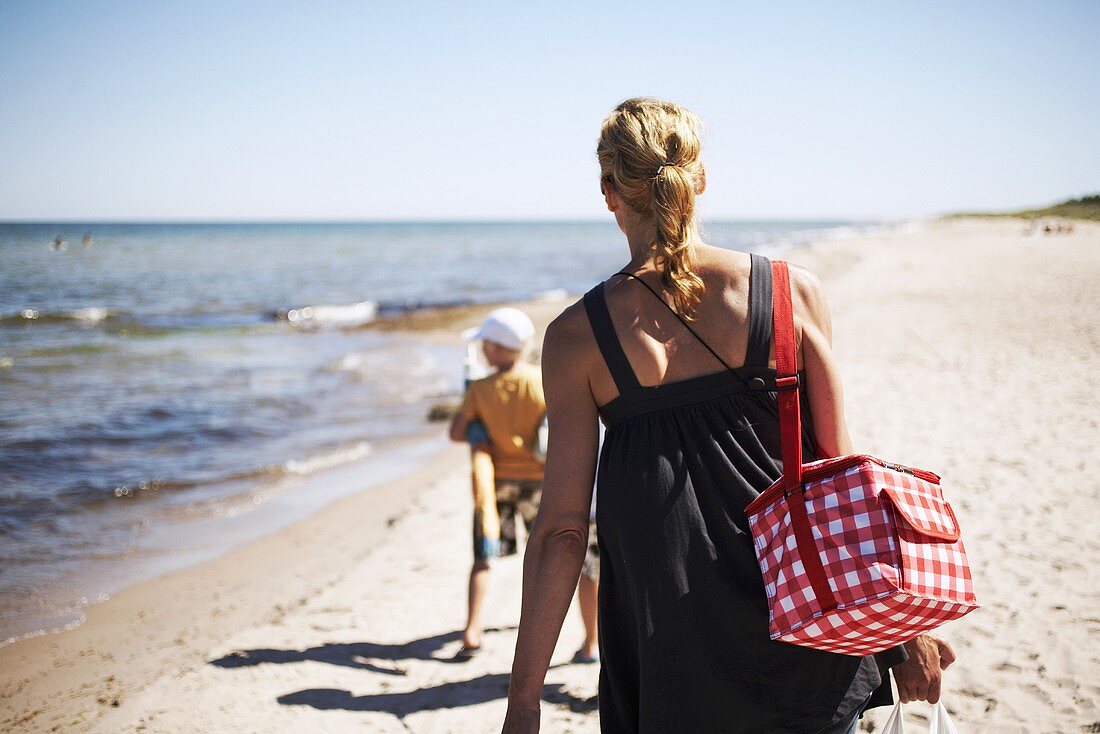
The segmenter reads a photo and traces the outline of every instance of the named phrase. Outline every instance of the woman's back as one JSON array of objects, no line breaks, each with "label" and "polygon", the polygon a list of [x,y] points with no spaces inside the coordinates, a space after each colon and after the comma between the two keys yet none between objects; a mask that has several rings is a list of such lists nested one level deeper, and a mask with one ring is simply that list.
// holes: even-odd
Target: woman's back
[{"label": "woman's back", "polygon": [[[781,474],[774,371],[768,366],[771,341],[771,273],[767,259],[753,256],[750,267],[740,267],[749,257],[733,254],[724,290],[711,289],[722,273],[716,267],[708,272],[711,301],[702,300],[692,329],[711,344],[715,356],[640,283],[619,282],[617,302],[602,284],[585,296],[585,309],[611,385],[598,388],[611,399],[599,404],[608,429],[599,461],[597,518],[601,556],[601,725],[604,731],[818,731],[866,700],[880,681],[874,661],[821,653],[769,640],[764,592],[744,514],[745,506]],[[812,456],[812,427],[807,421],[803,449]],[[672,345],[662,353],[653,347],[662,338]],[[628,286],[646,298],[638,303]],[[636,309],[637,318],[622,318]]]},{"label": "woman's back", "polygon": [[[881,670],[873,659],[841,656],[770,641],[764,588],[744,513],[747,504],[782,474],[774,371],[772,367],[771,270],[766,260],[710,247],[701,242],[695,216],[696,197],[707,189],[698,117],[668,101],[637,97],[619,104],[603,122],[597,147],[601,193],[630,249],[626,271],[597,286],[550,325],[544,341],[543,369],[550,433],[542,506],[526,552],[522,616],[511,683],[506,732],[537,731],[539,694],[585,550],[593,475],[597,473],[598,417],[608,428],[599,455],[597,520],[600,549],[601,729],[610,732],[845,732],[863,707],[879,703]],[[795,269],[791,278],[801,395],[806,405],[803,440],[805,456],[850,454],[838,376],[831,357],[829,315],[815,278]]]},{"label": "woman's back", "polygon": [[[655,385],[678,381],[718,371],[725,368],[682,323],[671,310],[639,283],[625,277],[612,277],[605,285],[604,292],[615,329],[641,385]],[[705,289],[695,310],[692,328],[729,366],[740,366],[744,361],[748,340],[750,258],[747,254],[710,247],[699,247],[694,269],[703,281]],[[649,272],[640,275],[650,285],[660,289],[660,281]],[[604,401],[601,389],[595,396],[601,405]]]}]

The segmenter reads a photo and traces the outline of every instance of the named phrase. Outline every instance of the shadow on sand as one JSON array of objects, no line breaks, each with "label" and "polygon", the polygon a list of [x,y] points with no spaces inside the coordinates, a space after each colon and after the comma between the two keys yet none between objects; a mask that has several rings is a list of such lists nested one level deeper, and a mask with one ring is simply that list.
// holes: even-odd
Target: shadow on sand
[{"label": "shadow on sand", "polygon": [[[387,712],[400,719],[417,712],[475,705],[507,697],[509,674],[487,674],[470,680],[450,682],[413,691],[353,696],[349,691],[338,689],[307,689],[278,697],[277,702],[286,705],[304,705],[323,710],[343,710],[363,712]],[[596,697],[580,698],[566,691],[563,684],[546,684],[543,689],[542,698],[545,702],[565,706],[577,714],[597,710]]]},{"label": "shadow on sand", "polygon": [[[389,675],[405,675],[406,669],[397,663],[403,660],[432,660],[445,663],[457,662],[449,658],[437,657],[436,653],[445,645],[461,639],[461,632],[455,631],[398,644],[391,644],[364,642],[354,643],[331,643],[307,649],[263,649],[237,650],[221,658],[210,661],[212,665],[223,668],[233,668],[248,667],[261,664],[282,664],[309,661],[321,662],[339,666],[368,670]],[[514,626],[485,629],[486,633],[514,630]],[[390,666],[382,665],[381,661],[388,661]]]},{"label": "shadow on sand", "polygon": [[[284,705],[302,705],[321,710],[337,710],[387,712],[400,719],[416,712],[474,705],[507,697],[509,674],[486,674],[469,680],[449,682],[408,692],[390,692],[358,696],[341,689],[307,689],[277,697],[277,701]],[[263,649],[239,650],[211,661],[210,665],[230,669],[265,664],[281,664],[312,661],[400,676],[407,672],[397,661],[420,660],[455,663],[451,658],[437,657],[436,653],[445,645],[459,640],[462,634],[456,631],[419,639],[402,644],[360,643],[332,643],[305,649]],[[596,697],[580,698],[566,691],[563,684],[546,684],[541,698],[548,703],[564,706],[577,714],[597,710]],[[486,633],[514,630],[515,626],[485,629]]]}]

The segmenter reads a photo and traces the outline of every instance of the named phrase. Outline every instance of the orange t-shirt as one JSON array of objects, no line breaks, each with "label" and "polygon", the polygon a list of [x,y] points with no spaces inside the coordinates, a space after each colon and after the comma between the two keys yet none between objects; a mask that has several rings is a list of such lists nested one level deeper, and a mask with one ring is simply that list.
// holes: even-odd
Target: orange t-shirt
[{"label": "orange t-shirt", "polygon": [[542,480],[544,467],[532,455],[532,446],[545,411],[545,401],[539,368],[526,363],[519,363],[507,372],[499,372],[473,382],[468,386],[460,412],[468,420],[481,420],[489,436],[495,473],[497,479],[528,480]]}]

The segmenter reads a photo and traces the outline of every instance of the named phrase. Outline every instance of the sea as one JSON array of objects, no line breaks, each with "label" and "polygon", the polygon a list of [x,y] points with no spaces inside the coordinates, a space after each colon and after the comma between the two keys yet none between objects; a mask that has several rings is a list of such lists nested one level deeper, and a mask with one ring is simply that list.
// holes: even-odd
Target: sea
[{"label": "sea", "polygon": [[[441,431],[426,420],[431,405],[461,392],[463,349],[376,325],[411,311],[580,294],[627,262],[626,243],[613,224],[589,222],[401,223],[0,223],[0,643],[81,623],[87,607],[136,582],[205,560],[317,510],[342,495],[401,474],[438,450]],[[833,221],[719,221],[705,223],[704,236],[711,244],[773,255],[804,242],[850,236],[883,224]]]}]

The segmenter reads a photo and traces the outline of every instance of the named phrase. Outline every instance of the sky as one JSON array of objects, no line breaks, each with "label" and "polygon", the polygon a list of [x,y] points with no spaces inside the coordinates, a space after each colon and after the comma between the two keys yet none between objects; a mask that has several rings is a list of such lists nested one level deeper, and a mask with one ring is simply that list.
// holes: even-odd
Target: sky
[{"label": "sky", "polygon": [[694,109],[704,121],[708,189],[698,203],[705,218],[896,219],[958,211],[1015,209],[1100,191],[1100,2],[938,2],[526,2],[206,2],[71,2],[0,0],[0,220],[376,220],[599,219],[607,216],[599,195],[594,150],[601,120],[620,100],[641,95],[667,98]]}]

